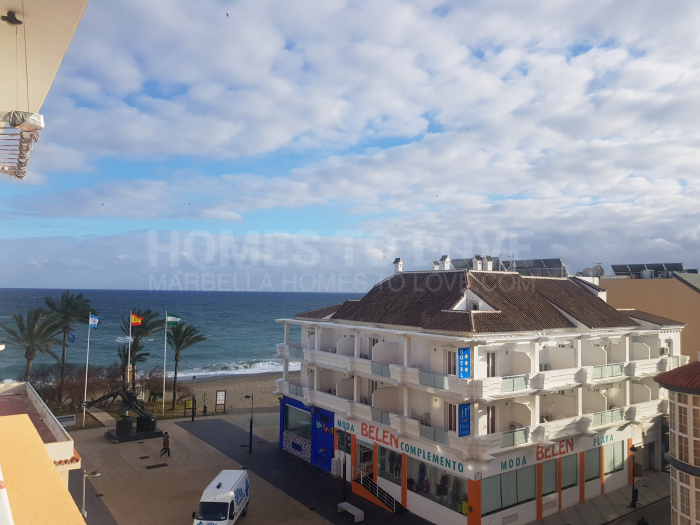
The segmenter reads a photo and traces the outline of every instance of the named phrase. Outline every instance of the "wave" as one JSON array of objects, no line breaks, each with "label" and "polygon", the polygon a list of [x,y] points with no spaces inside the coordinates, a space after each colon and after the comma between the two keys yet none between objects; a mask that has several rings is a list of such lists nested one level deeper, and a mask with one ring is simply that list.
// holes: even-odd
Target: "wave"
[{"label": "wave", "polygon": [[[196,375],[199,377],[207,377],[220,375],[243,374],[249,374],[275,372],[281,372],[283,368],[282,362],[274,360],[261,360],[257,361],[240,361],[231,363],[219,364],[214,364],[190,368],[182,370],[178,375],[182,375],[185,380],[187,375]],[[290,362],[289,370],[295,371],[300,370],[300,363],[296,362]]]}]

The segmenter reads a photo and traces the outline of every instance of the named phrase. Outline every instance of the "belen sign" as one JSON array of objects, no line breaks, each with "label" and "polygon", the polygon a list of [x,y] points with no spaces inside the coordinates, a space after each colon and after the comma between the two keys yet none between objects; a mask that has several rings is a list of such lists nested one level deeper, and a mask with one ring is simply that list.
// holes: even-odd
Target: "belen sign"
[{"label": "belen sign", "polygon": [[547,447],[537,446],[536,455],[537,462],[545,459],[549,459],[568,454],[574,452],[574,438],[567,438],[569,439],[562,440],[554,444]]},{"label": "belen sign", "polygon": [[377,442],[382,443],[395,448],[398,448],[398,438],[386,429],[381,429],[373,425],[365,423],[361,423],[361,434],[362,436]]}]

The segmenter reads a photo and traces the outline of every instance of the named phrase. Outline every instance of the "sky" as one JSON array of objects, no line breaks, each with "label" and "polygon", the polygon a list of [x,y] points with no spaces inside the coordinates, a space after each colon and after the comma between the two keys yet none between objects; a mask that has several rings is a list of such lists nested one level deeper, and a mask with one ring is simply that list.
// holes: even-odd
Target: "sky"
[{"label": "sky", "polygon": [[31,155],[27,180],[0,179],[0,287],[316,291],[361,292],[392,272],[394,258],[402,257],[405,270],[428,269],[430,261],[446,254],[453,258],[487,254],[520,259],[560,257],[572,273],[601,262],[608,274],[612,263],[683,261],[690,269],[700,267],[700,154],[700,6],[697,2],[435,1],[222,1],[128,0],[108,2],[93,0],[88,6],[43,107],[46,125]]}]

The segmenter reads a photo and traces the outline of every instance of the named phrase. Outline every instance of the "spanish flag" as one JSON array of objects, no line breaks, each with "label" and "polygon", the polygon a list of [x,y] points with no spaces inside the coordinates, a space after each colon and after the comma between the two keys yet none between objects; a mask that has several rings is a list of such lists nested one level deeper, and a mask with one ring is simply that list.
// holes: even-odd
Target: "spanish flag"
[{"label": "spanish flag", "polygon": [[140,326],[142,321],[144,318],[131,313],[131,325],[134,326]]}]

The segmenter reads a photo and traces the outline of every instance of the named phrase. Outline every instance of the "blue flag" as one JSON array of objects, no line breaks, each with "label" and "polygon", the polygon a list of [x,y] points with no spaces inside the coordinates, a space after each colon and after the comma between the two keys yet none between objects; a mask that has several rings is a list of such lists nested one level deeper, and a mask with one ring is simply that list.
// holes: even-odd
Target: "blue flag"
[{"label": "blue flag", "polygon": [[72,332],[68,332],[67,337],[67,341],[70,343],[74,343],[75,341],[75,337],[73,333]]}]

